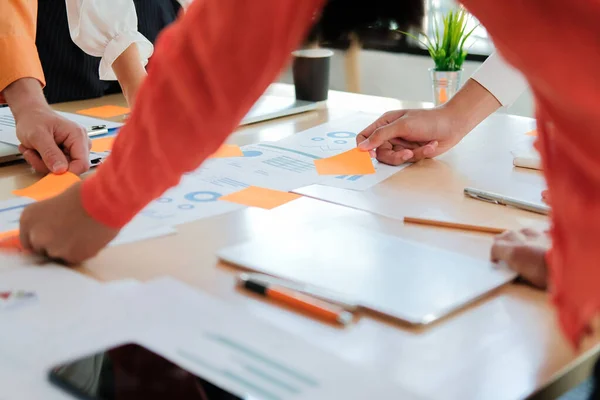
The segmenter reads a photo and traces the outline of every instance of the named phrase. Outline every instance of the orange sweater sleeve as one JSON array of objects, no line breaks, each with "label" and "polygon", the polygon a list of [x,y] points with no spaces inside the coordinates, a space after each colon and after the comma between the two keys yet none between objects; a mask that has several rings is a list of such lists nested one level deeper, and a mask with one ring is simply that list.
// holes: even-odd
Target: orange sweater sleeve
[{"label": "orange sweater sleeve", "polygon": [[[37,0],[1,0],[0,5],[0,93],[9,85],[19,79],[29,77],[39,80],[41,84],[45,84],[43,72],[35,43],[37,8]],[[5,102],[0,95],[0,103]]]},{"label": "orange sweater sleeve", "polygon": [[163,32],[159,38],[149,75],[138,93],[136,106],[115,142],[111,155],[94,176],[84,182],[81,193],[84,208],[95,220],[112,227],[121,228],[152,200],[177,183],[183,173],[197,168],[226,138],[236,127],[252,105],[277,76],[295,48],[306,34],[315,14],[320,8],[322,0],[195,0],[181,19]]},{"label": "orange sweater sleeve", "polygon": [[489,31],[497,48],[528,80],[535,97],[540,151],[552,205],[552,248],[546,257],[549,268],[552,298],[557,307],[559,320],[565,334],[575,346],[587,331],[592,318],[600,314],[600,149],[598,100],[600,91],[600,76],[598,68],[600,61],[600,38],[597,26],[600,19],[600,1],[574,0],[567,4],[562,0],[462,0]]}]

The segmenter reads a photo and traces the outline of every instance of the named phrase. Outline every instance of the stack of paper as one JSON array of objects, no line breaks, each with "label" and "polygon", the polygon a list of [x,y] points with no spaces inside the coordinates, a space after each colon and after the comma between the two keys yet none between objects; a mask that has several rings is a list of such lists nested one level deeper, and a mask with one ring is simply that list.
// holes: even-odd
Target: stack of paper
[{"label": "stack of paper", "polygon": [[133,342],[140,344],[195,374],[243,398],[264,399],[363,399],[368,398],[391,399],[415,397],[390,383],[314,347],[303,340],[292,336],[241,310],[232,307],[174,280],[166,278],[145,284],[103,285],[60,267],[19,267],[0,269],[0,282],[5,291],[26,291],[35,295],[35,299],[0,311],[0,386],[6,398],[63,398],[63,393],[47,382],[47,370],[53,366],[89,355],[116,345]]}]

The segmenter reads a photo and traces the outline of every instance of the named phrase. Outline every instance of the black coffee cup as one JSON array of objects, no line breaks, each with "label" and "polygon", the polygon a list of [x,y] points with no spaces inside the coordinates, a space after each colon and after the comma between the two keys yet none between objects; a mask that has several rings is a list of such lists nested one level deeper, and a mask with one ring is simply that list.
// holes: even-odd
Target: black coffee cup
[{"label": "black coffee cup", "polygon": [[294,57],[293,66],[293,75],[296,97],[297,100],[316,102],[327,100],[329,87],[330,65],[330,61],[333,54],[332,50],[322,49],[307,49],[303,50],[298,50],[292,53]]}]

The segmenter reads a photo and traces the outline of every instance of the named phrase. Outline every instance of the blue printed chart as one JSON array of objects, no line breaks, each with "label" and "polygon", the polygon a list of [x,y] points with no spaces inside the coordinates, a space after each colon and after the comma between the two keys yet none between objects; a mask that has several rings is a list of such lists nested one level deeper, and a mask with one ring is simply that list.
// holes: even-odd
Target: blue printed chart
[{"label": "blue printed chart", "polygon": [[234,178],[225,176],[219,176],[212,174],[204,174],[197,172],[183,177],[179,185],[169,190],[151,203],[139,214],[144,218],[159,221],[163,224],[174,226],[189,222],[230,212],[243,208],[243,206],[223,201],[218,201],[221,196],[243,189],[248,185]]},{"label": "blue printed chart", "polygon": [[279,141],[277,144],[281,146],[305,152],[320,158],[330,157],[338,154],[356,147],[356,138],[358,134],[375,120],[378,116],[373,114],[357,113],[351,117],[337,120],[326,123],[307,130]]},{"label": "blue printed chart", "polygon": [[230,165],[237,170],[237,176],[242,176],[245,181],[252,185],[283,191],[288,191],[322,181],[323,177],[317,174],[313,161],[320,158],[308,152],[280,145],[280,142],[266,142],[242,147],[243,153],[252,155],[230,161]]},{"label": "blue printed chart", "polygon": [[[123,244],[165,235],[175,233],[172,228],[151,220],[146,220],[143,218],[137,217],[127,225],[126,225],[116,238],[110,244],[111,246]],[[19,229],[19,224],[21,215],[25,207],[33,203],[32,199],[18,197],[0,202],[0,232],[5,232]]]},{"label": "blue printed chart", "polygon": [[[320,158],[330,157],[352,149],[356,147],[356,136],[376,119],[378,115],[359,113],[351,117],[329,122],[291,136],[276,143],[278,146],[286,148],[291,151],[302,152]],[[343,175],[322,179],[312,183],[335,187],[360,191],[365,190],[388,178],[408,165],[408,164],[396,167],[385,165],[374,160],[376,174],[366,175]]]}]

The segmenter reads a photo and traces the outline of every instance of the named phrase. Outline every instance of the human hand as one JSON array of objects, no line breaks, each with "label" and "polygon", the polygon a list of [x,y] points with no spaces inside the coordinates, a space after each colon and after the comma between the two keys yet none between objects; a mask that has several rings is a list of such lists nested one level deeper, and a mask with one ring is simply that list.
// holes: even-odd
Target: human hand
[{"label": "human hand", "polygon": [[491,250],[491,257],[492,261],[497,262],[503,261],[514,271],[527,281],[537,288],[544,289],[547,287],[547,268],[545,256],[550,247],[550,240],[546,233],[527,228],[519,231],[508,231],[499,235],[494,239],[494,243]]},{"label": "human hand", "polygon": [[454,117],[447,109],[442,107],[429,110],[399,110],[386,113],[357,135],[357,144],[359,149],[366,151],[374,151],[378,161],[392,165],[398,165],[408,162],[415,162],[423,159],[436,157],[454,146],[469,132],[460,126],[460,121]]},{"label": "human hand", "polygon": [[89,216],[83,207],[81,199],[81,183],[77,183],[61,194],[53,198],[33,204],[25,208],[20,218],[20,238],[22,246],[26,251],[31,251],[68,264],[77,264],[94,256],[112,240],[117,236],[119,230],[108,227],[96,221]]},{"label": "human hand", "polygon": [[89,151],[91,143],[84,128],[77,124],[62,117],[51,109],[45,100],[40,83],[34,78],[23,78],[14,82],[2,91],[15,117],[17,136],[21,143],[19,149],[28,163],[36,170],[43,173],[52,172],[59,174],[69,171],[79,175],[89,169]]},{"label": "human hand", "polygon": [[550,204],[550,199],[548,190],[544,190],[541,195],[542,197],[543,202],[547,204]]},{"label": "human hand", "polygon": [[31,109],[15,118],[16,122],[17,136],[21,143],[19,150],[27,162],[37,171],[43,173],[51,172],[59,174],[69,171],[78,175],[86,172],[89,168],[89,152],[91,148],[91,142],[85,129],[80,125],[61,116],[48,107]]},{"label": "human hand", "polygon": [[407,162],[415,162],[425,158],[431,158],[439,155],[450,149],[455,145],[471,130],[501,106],[500,102],[485,88],[475,80],[469,79],[457,93],[447,103],[434,109],[428,110],[402,110],[386,113],[374,123],[361,132],[357,138],[358,147],[365,151],[374,151],[378,160],[386,164],[397,165]]}]

